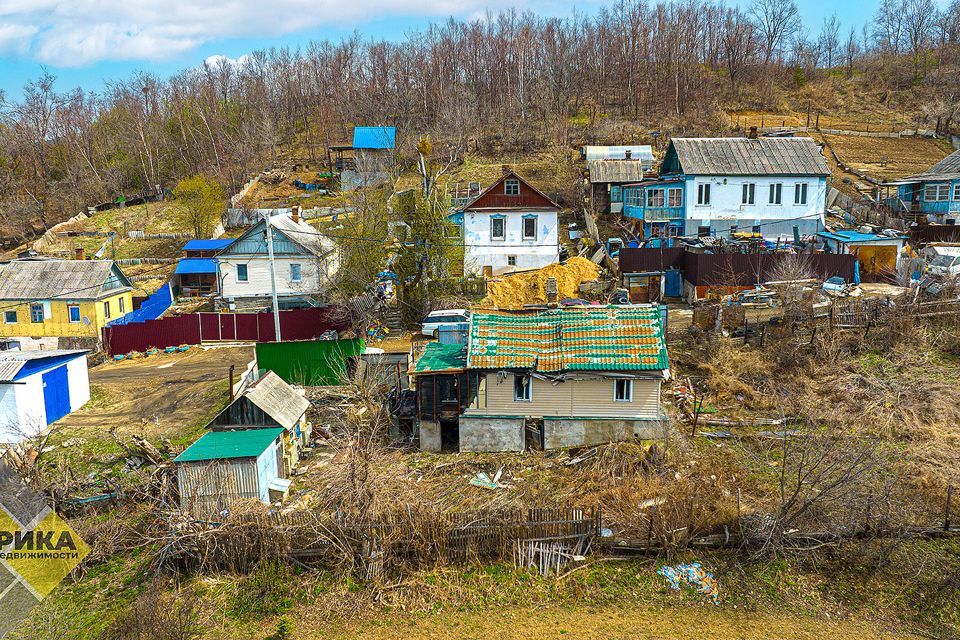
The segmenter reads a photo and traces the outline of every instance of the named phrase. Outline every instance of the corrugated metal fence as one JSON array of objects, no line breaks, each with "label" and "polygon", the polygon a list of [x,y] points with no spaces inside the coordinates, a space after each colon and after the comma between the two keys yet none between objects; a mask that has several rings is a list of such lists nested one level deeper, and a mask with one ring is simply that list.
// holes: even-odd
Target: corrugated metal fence
[{"label": "corrugated metal fence", "polygon": [[[102,336],[105,351],[112,355],[158,348],[215,341],[276,342],[272,312],[258,313],[202,313],[179,316],[173,316],[116,326],[104,327]],[[280,311],[280,327],[282,340],[312,340],[329,330],[343,331],[351,326],[352,320],[349,311],[339,306]]]}]

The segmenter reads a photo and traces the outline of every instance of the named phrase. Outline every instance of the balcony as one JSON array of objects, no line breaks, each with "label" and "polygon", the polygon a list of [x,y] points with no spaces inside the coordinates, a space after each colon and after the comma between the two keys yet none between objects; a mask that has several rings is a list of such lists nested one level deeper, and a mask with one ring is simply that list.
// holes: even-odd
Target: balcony
[{"label": "balcony", "polygon": [[645,222],[664,222],[684,219],[684,212],[683,207],[647,207],[632,205],[624,205],[623,216],[642,220]]}]

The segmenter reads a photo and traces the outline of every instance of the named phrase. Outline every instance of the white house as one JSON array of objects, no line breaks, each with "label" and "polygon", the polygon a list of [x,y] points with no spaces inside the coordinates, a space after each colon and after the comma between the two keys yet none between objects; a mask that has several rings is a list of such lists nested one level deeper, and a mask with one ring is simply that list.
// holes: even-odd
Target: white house
[{"label": "white house", "polygon": [[828,167],[818,144],[810,138],[676,138],[671,141],[660,168],[660,179],[625,188],[624,216],[643,219],[646,235],[675,236],[726,235],[734,228],[741,232],[756,232],[771,240],[793,238],[795,226],[800,235],[812,235],[821,230],[826,203]]},{"label": "white house", "polygon": [[[279,214],[269,218],[273,239],[274,269],[277,292],[283,306],[297,306],[306,297],[320,294],[327,290],[340,264],[336,245],[300,218],[295,207],[292,214]],[[266,303],[271,295],[271,272],[266,235],[266,223],[262,220],[217,254],[218,277],[220,284],[221,298],[230,303],[238,300],[255,301],[260,298]]]},{"label": "white house", "polygon": [[487,267],[495,274],[539,268],[559,261],[558,216],[560,207],[548,197],[505,166],[503,175],[463,208],[464,271],[469,275],[481,275]]},{"label": "white house", "polygon": [[36,350],[32,351],[10,351],[0,353],[0,444],[14,444],[43,432],[47,426],[85,404],[90,398],[89,383],[85,350]]}]

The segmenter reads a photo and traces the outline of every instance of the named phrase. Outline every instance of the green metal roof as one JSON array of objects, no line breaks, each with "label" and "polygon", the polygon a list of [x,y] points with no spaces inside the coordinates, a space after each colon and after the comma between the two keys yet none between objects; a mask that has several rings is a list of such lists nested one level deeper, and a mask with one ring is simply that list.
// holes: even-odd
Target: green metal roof
[{"label": "green metal roof", "polygon": [[278,437],[285,430],[281,427],[270,428],[208,432],[195,442],[176,458],[174,462],[185,462],[256,457],[263,453]]},{"label": "green metal roof", "polygon": [[442,344],[438,342],[432,342],[427,344],[424,352],[416,362],[414,370],[414,374],[423,374],[455,370],[462,370],[466,368],[467,362],[467,346],[459,344]]},{"label": "green metal roof", "polygon": [[669,366],[659,307],[655,305],[611,306],[571,307],[532,313],[474,313],[471,318],[467,367],[483,369],[527,369],[547,373],[570,371],[621,371],[666,370]]}]

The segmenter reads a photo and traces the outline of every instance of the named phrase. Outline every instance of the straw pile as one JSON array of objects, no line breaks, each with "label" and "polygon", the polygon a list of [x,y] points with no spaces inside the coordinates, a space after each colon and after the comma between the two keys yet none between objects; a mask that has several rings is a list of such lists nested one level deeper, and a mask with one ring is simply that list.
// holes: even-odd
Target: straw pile
[{"label": "straw pile", "polygon": [[508,276],[487,282],[488,296],[482,301],[481,306],[505,309],[519,309],[528,304],[543,304],[547,302],[545,288],[548,278],[555,278],[557,282],[559,299],[579,297],[579,287],[583,282],[595,280],[599,277],[599,267],[590,260],[580,257],[573,257],[564,264],[555,263],[538,270]]}]

